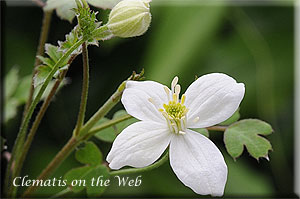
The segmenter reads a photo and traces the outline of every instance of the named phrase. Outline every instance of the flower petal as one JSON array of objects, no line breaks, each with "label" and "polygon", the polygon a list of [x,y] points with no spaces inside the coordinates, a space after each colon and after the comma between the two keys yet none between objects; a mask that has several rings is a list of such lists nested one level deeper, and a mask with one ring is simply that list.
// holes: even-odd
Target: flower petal
[{"label": "flower petal", "polygon": [[190,128],[199,128],[208,127],[219,123],[224,121],[230,117],[238,108],[244,96],[245,88],[243,83],[237,83],[234,79],[229,76],[225,74],[219,73],[213,73],[202,76],[199,78],[189,86],[185,94],[186,98],[185,104],[189,111],[187,114],[188,126]]},{"label": "flower petal", "polygon": [[134,167],[144,167],[149,165],[156,161],[162,154],[169,144],[172,135],[169,130],[166,124],[165,125],[158,123],[141,121],[135,123],[131,125],[125,129],[118,135],[113,144],[112,148],[107,157],[107,161],[110,163],[109,167],[113,169],[119,169],[124,166],[128,165]]},{"label": "flower petal", "polygon": [[185,135],[181,135],[173,136],[171,141],[170,148],[170,163],[173,170],[177,176],[183,184],[189,187],[198,194],[206,195],[209,194],[213,196],[219,196],[223,195],[225,185],[227,177],[227,167],[223,157],[221,153],[218,149],[214,144],[214,143],[204,136],[188,129]]},{"label": "flower petal", "polygon": [[[121,100],[127,112],[131,115],[140,120],[154,121],[159,122],[164,122],[165,120],[161,114],[158,109],[163,107],[163,104],[168,102],[168,97],[164,89],[164,85],[153,81],[145,81],[141,82],[133,81],[128,81],[126,84],[126,88],[122,96]],[[150,97],[154,103],[149,102]]]}]

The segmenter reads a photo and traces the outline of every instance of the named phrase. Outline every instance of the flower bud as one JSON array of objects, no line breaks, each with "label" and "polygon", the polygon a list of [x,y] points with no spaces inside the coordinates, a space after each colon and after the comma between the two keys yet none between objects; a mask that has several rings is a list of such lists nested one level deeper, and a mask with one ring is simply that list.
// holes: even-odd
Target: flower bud
[{"label": "flower bud", "polygon": [[145,33],[149,27],[151,20],[150,6],[149,4],[151,0],[123,0],[116,5],[112,10],[109,16],[108,24],[107,25],[110,31],[116,36],[125,38],[128,37],[132,37],[139,36]]}]

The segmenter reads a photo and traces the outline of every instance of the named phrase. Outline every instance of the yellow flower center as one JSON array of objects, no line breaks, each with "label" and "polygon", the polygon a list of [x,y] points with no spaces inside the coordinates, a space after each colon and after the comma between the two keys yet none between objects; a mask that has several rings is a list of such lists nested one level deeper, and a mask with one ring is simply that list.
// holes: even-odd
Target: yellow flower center
[{"label": "yellow flower center", "polygon": [[[165,118],[169,127],[170,131],[176,134],[185,134],[186,126],[186,115],[188,111],[188,110],[184,104],[186,97],[187,96],[183,95],[182,96],[181,100],[179,100],[179,96],[181,88],[179,84],[177,84],[178,82],[178,77],[175,77],[172,82],[171,85],[171,91],[166,87],[164,88],[169,100],[168,104],[163,104],[163,109],[159,109],[159,110]],[[170,95],[170,91],[171,93],[172,95]],[[170,99],[171,97],[172,96],[172,99]]]}]

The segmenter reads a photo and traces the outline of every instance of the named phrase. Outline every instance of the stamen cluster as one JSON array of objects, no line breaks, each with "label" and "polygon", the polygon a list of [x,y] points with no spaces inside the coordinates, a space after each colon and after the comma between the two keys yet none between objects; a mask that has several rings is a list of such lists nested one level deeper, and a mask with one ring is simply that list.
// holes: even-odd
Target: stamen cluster
[{"label": "stamen cluster", "polygon": [[[178,82],[178,77],[175,77],[172,82],[171,85],[171,92],[169,88],[165,87],[164,88],[169,100],[168,104],[163,104],[164,109],[159,109],[159,110],[166,119],[171,132],[178,134],[185,134],[186,126],[186,115],[188,111],[188,110],[184,104],[186,96],[184,95],[183,94],[181,100],[179,100],[179,96],[181,88],[179,84],[177,84]],[[170,92],[172,96],[172,101],[170,98]]]}]

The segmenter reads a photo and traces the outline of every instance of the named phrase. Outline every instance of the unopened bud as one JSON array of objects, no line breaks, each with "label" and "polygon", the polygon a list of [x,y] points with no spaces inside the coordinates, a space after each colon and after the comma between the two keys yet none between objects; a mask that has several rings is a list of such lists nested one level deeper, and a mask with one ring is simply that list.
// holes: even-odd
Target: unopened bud
[{"label": "unopened bud", "polygon": [[109,16],[108,24],[107,25],[110,31],[116,36],[125,38],[128,37],[132,37],[139,36],[145,33],[149,27],[151,21],[150,4],[151,0],[123,0],[116,5],[112,10]]}]

